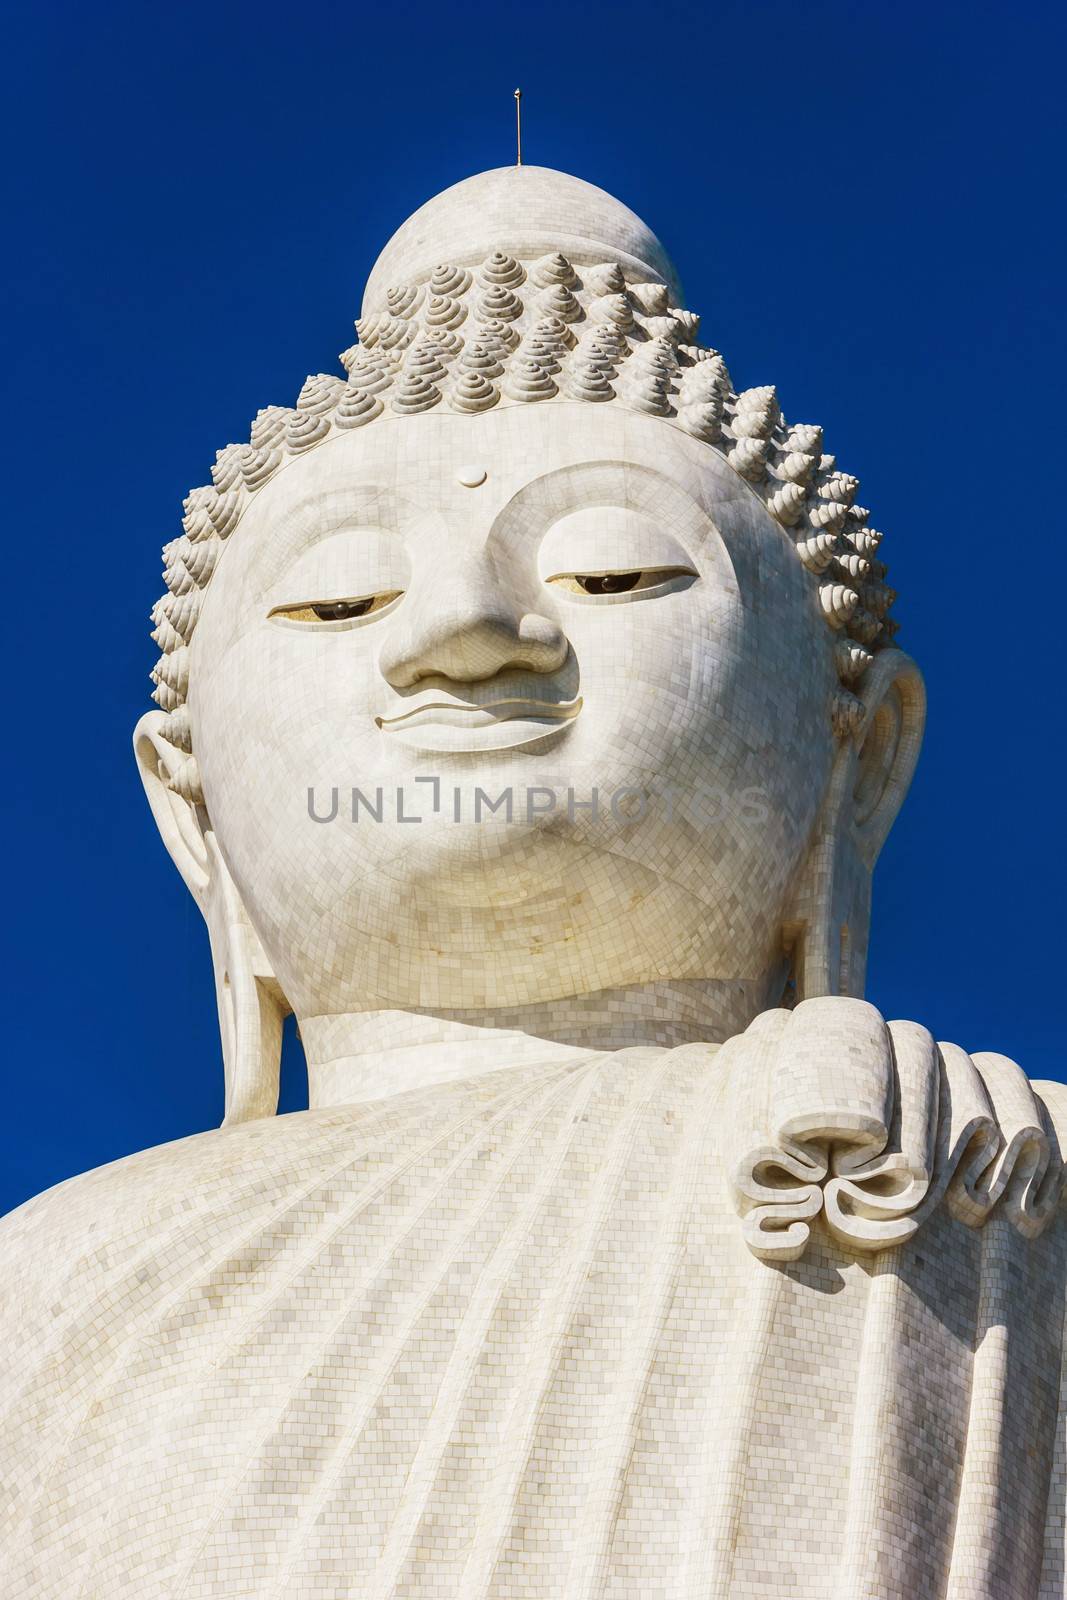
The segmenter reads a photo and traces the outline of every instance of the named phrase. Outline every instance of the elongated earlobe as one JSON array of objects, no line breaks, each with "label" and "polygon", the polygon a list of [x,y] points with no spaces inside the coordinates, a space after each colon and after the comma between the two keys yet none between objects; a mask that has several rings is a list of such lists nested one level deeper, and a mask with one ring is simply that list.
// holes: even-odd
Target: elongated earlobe
[{"label": "elongated earlobe", "polygon": [[797,999],[834,994],[863,998],[869,930],[872,874],[879,854],[910,785],[920,750],[925,716],[925,690],[920,672],[908,656],[895,649],[878,652],[855,693],[855,715],[837,724],[839,742],[825,800],[784,931],[785,943],[792,953]]},{"label": "elongated earlobe", "polygon": [[283,1020],[290,1010],[247,915],[219,847],[202,800],[182,780],[188,758],[165,738],[166,717],[158,710],[142,716],[135,729],[134,746],[142,782],[162,840],[207,923],[213,962],[225,1077],[225,1124],[274,1115],[277,1109]]}]

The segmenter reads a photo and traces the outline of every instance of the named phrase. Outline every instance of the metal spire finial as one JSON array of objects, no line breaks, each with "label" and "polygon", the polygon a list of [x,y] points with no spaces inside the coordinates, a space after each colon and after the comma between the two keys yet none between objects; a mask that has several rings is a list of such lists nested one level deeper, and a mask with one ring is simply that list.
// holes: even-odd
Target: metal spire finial
[{"label": "metal spire finial", "polygon": [[516,166],[522,166],[521,121],[521,107],[522,91],[518,87],[514,92],[514,97],[516,104],[516,127],[517,149]]}]

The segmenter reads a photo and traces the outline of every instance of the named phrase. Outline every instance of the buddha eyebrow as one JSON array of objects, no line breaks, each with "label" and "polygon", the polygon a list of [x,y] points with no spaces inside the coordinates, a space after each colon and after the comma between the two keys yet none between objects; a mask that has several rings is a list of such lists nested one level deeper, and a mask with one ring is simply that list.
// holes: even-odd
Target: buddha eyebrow
[{"label": "buddha eyebrow", "polygon": [[394,519],[399,508],[398,497],[392,492],[378,486],[354,485],[349,487],[324,491],[310,492],[295,502],[285,512],[285,518],[294,520],[327,510],[336,510],[339,519],[334,525],[339,526],[355,517],[371,514],[368,518],[376,523]]}]

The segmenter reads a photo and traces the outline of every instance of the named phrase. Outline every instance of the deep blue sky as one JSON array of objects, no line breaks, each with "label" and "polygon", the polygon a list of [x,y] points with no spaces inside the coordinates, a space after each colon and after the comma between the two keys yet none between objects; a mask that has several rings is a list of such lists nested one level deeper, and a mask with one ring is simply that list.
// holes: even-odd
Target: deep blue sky
[{"label": "deep blue sky", "polygon": [[[6,473],[7,1020],[0,1150],[0,1211],[71,1173],[218,1122],[222,1090],[209,963],[200,921],[155,837],[130,755],[129,730],[148,702],[148,609],[160,591],[158,547],[177,532],[181,497],[264,403],[291,403],[306,372],[334,369],[376,251],[410,210],[453,180],[512,159],[512,89],[525,88],[527,159],[574,172],[616,193],[653,224],[676,259],[706,340],[722,348],[740,385],[776,382],[790,418],[820,421],[842,465],[860,475],[900,597],[901,640],[927,672],[931,708],[925,756],[877,875],[870,998],[968,1047],[1005,1050],[1036,1076],[1062,1077],[1062,491],[1062,7],[877,3],[440,5],[120,4],[8,6],[4,142],[8,348],[2,364]],[[284,1104],[300,1104],[292,1051]]]}]

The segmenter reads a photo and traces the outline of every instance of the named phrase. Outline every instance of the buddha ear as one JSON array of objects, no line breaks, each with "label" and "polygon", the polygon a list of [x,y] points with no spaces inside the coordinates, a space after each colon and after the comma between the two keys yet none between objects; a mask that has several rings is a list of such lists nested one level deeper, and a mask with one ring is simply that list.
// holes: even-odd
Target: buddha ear
[{"label": "buddha ear", "polygon": [[142,782],[163,843],[199,908],[207,926],[214,969],[225,1078],[225,1124],[276,1114],[278,1102],[282,1025],[289,1009],[219,848],[200,790],[194,758],[166,737],[171,725],[165,713],[154,711],[142,716],[134,732],[134,748]]},{"label": "buddha ear", "polygon": [[925,717],[925,688],[916,663],[898,650],[885,650],[876,655],[855,694],[842,699],[835,721],[839,741],[825,800],[811,842],[784,938],[792,953],[798,999],[831,994],[863,997],[869,931],[872,875],[877,858],[908,790],[920,751]]}]

